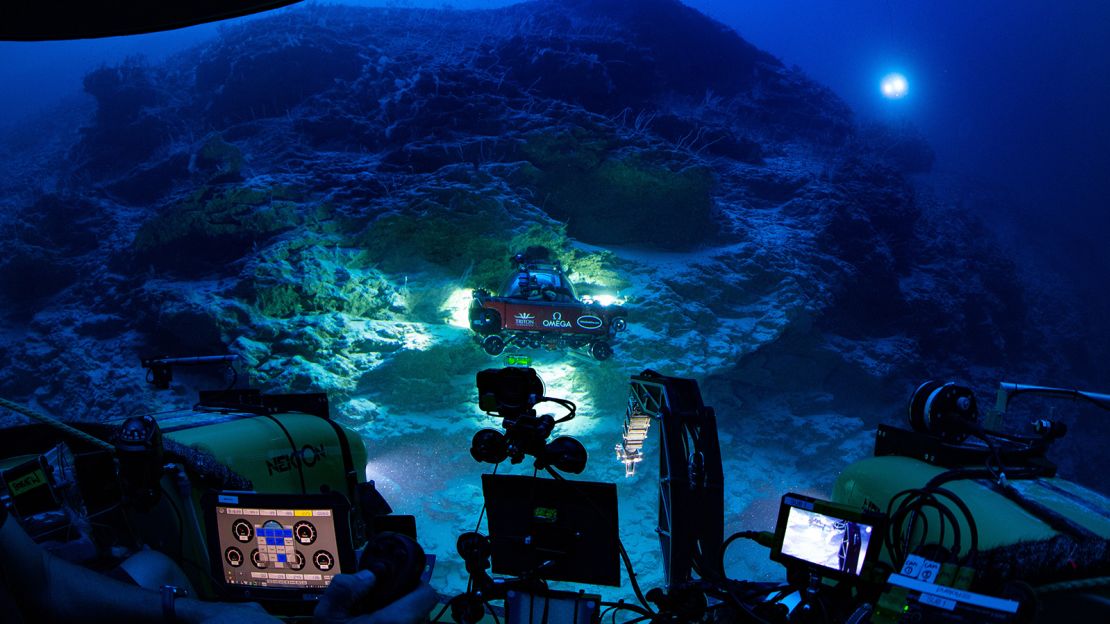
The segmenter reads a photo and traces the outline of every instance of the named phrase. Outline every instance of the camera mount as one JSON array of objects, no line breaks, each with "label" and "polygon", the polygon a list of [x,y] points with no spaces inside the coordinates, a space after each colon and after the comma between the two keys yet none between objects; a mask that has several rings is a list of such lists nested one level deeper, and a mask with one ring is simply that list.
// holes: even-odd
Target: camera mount
[{"label": "camera mount", "polygon": [[227,389],[233,388],[238,378],[238,373],[234,367],[234,363],[240,358],[237,354],[188,357],[141,358],[141,366],[148,370],[147,381],[157,389],[162,390],[168,389],[173,377],[173,367],[179,367],[213,366],[224,365],[230,374],[230,382]]},{"label": "camera mount", "polygon": [[[488,369],[478,372],[476,381],[479,393],[479,406],[486,413],[503,419],[504,432],[490,428],[481,429],[472,439],[471,454],[476,461],[498,465],[507,458],[514,464],[520,464],[527,455],[535,458],[535,467],[540,470],[551,468],[578,475],[585,469],[587,455],[584,446],[574,438],[563,436],[547,441],[556,425],[574,418],[577,408],[573,402],[544,395],[545,388],[542,380],[533,368],[507,367],[500,369]],[[558,419],[549,414],[537,415],[535,405],[544,402],[556,403],[567,409],[567,414]]]}]

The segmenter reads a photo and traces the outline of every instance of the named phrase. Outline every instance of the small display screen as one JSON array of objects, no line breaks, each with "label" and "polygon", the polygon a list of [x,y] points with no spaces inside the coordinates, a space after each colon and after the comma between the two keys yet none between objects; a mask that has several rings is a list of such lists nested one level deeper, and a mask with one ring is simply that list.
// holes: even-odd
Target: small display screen
[{"label": "small display screen", "polygon": [[224,581],[233,585],[275,588],[326,588],[339,572],[338,545],[335,521],[332,509],[283,509],[216,506],[216,520]]},{"label": "small display screen", "polygon": [[826,568],[854,576],[861,575],[871,542],[874,526],[795,507],[790,506],[782,539],[781,554]]}]

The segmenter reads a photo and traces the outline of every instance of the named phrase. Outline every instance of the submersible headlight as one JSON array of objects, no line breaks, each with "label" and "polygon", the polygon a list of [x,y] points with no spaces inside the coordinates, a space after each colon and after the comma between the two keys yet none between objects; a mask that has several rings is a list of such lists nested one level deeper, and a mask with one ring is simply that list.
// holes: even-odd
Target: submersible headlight
[{"label": "submersible headlight", "polygon": [[889,99],[900,99],[906,96],[908,92],[908,81],[905,76],[899,73],[890,73],[882,79],[880,86],[883,96]]},{"label": "submersible headlight", "polygon": [[489,569],[492,550],[491,542],[489,538],[477,532],[466,532],[459,536],[456,543],[457,552],[468,566],[476,566],[478,570]]},{"label": "submersible headlight", "polygon": [[542,455],[536,463],[536,468],[543,469],[549,466],[561,471],[579,475],[585,468],[588,457],[587,451],[580,441],[571,437],[561,436],[547,444]]},{"label": "submersible headlight", "polygon": [[972,432],[978,428],[978,411],[976,399],[971,389],[953,382],[941,382],[933,380],[921,384],[914,392],[909,403],[909,417],[912,428],[916,431],[939,436],[951,442],[962,442]]},{"label": "submersible headlight", "polygon": [[479,462],[498,464],[505,460],[508,456],[508,443],[504,434],[496,430],[487,428],[479,431],[473,436],[470,452],[472,457]]},{"label": "submersible headlight", "polygon": [[584,295],[581,299],[583,303],[591,304],[595,303],[603,307],[607,307],[615,305],[624,305],[626,299],[607,293],[599,293],[601,294],[588,295]]}]

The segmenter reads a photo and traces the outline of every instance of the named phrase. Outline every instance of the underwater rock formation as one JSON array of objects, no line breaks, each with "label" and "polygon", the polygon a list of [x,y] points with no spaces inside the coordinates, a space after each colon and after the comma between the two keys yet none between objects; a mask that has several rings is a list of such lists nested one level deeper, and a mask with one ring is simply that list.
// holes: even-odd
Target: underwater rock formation
[{"label": "underwater rock formation", "polygon": [[[293,376],[347,397],[366,375],[405,348],[403,339],[350,338],[351,323],[395,322],[424,327],[443,321],[436,298],[457,287],[498,287],[508,254],[526,244],[548,244],[590,289],[621,289],[632,298],[635,331],[617,348],[620,361],[688,374],[760,377],[767,388],[800,374],[754,356],[790,348],[840,353],[842,357],[810,357],[811,382],[846,365],[883,381],[953,353],[982,365],[1025,356],[1029,343],[1022,289],[1008,260],[971,232],[924,210],[903,172],[927,169],[932,155],[905,132],[855,126],[851,113],[833,94],[711,20],[671,0],[529,3],[489,12],[312,7],[228,28],[214,41],[157,66],[135,60],[89,73],[84,87],[97,103],[75,142],[55,164],[65,172],[61,189],[8,205],[0,284],[14,303],[7,315],[20,324],[55,309],[116,315],[155,352],[238,350],[246,342],[267,346],[250,354],[257,383]],[[88,395],[76,389],[42,398],[54,406],[70,405]],[[10,360],[30,358],[27,342],[3,345]],[[23,385],[7,367],[2,383]]]}]

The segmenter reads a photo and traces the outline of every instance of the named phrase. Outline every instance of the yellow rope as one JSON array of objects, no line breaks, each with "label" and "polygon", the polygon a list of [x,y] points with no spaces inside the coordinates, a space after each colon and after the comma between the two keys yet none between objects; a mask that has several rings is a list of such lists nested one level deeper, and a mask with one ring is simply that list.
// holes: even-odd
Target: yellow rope
[{"label": "yellow rope", "polygon": [[57,419],[4,399],[0,397],[0,406],[21,414],[67,433],[108,451],[114,451],[115,447],[111,444],[87,433],[71,426]]}]

